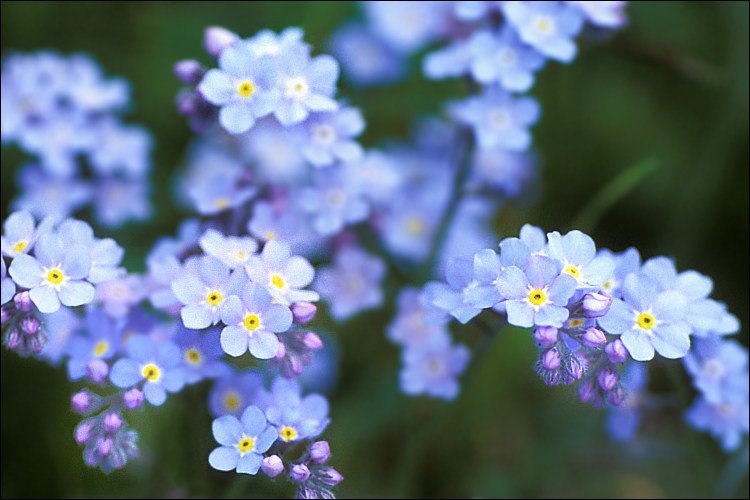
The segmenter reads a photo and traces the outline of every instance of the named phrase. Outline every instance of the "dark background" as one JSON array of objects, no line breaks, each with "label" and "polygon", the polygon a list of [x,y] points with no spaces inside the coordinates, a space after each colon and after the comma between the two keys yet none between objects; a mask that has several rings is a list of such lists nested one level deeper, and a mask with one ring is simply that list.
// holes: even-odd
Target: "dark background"
[{"label": "dark background", "polygon": [[[497,217],[498,239],[515,233],[524,221],[562,232],[583,225],[600,245],[619,250],[635,245],[645,257],[663,254],[675,257],[679,270],[694,268],[715,279],[714,297],[724,302],[748,326],[748,4],[743,2],[648,2],[629,6],[630,26],[609,40],[582,42],[580,56],[569,66],[550,64],[540,74],[533,92],[543,105],[543,115],[533,134],[542,162],[540,190],[534,202],[506,207]],[[463,380],[463,393],[453,404],[404,397],[397,392],[398,352],[382,334],[392,314],[391,304],[386,311],[367,313],[334,330],[342,351],[340,382],[332,397],[332,424],[326,434],[334,451],[333,463],[347,479],[338,489],[340,497],[477,496],[577,497],[710,496],[729,482],[718,479],[729,458],[711,438],[688,429],[680,412],[693,396],[679,362],[653,362],[653,390],[671,395],[665,408],[647,420],[635,445],[612,444],[602,429],[602,412],[578,403],[572,390],[545,387],[530,369],[536,352],[526,332],[504,330]],[[158,202],[155,217],[146,224],[98,234],[115,236],[126,249],[129,270],[142,271],[144,254],[159,235],[172,233],[183,214],[169,203],[171,175],[178,169],[191,134],[172,104],[179,86],[170,69],[177,59],[202,56],[201,37],[206,25],[222,25],[246,37],[263,28],[304,27],[307,40],[321,53],[327,37],[357,9],[350,3],[244,3],[216,2],[94,3],[2,2],[2,53],[52,48],[66,54],[83,50],[99,61],[107,74],[129,79],[135,105],[129,121],[147,126],[155,136],[153,183]],[[65,371],[2,351],[1,493],[3,497],[191,496],[234,497],[291,496],[290,486],[273,486],[269,480],[219,473],[209,468],[206,457],[214,445],[205,404],[206,386],[191,387],[158,409],[150,408],[130,420],[141,433],[142,460],[108,476],[84,466],[71,434],[77,418],[69,412],[69,396],[78,386],[67,381]],[[362,108],[369,125],[362,142],[373,147],[386,137],[406,138],[413,116],[438,112],[444,99],[462,94],[459,84],[426,82],[415,69],[407,82],[387,89],[355,90],[342,82],[340,94]],[[650,159],[659,166],[594,221],[583,208],[601,188],[631,166]],[[2,148],[2,211],[5,218],[22,154],[14,148]],[[736,490],[722,493],[748,497],[746,477]],[[739,338],[747,345],[747,330]]]}]

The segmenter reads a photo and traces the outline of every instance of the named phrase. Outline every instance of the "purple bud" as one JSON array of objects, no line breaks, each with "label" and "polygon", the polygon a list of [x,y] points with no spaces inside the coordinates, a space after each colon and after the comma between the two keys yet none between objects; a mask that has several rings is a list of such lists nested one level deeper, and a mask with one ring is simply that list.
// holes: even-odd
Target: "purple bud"
[{"label": "purple bud", "polygon": [[134,388],[127,391],[123,394],[123,401],[126,407],[130,409],[137,409],[141,407],[143,403],[144,397],[143,392],[136,388]]},{"label": "purple bud", "polygon": [[109,366],[105,360],[99,359],[93,359],[87,363],[86,368],[88,378],[92,381],[96,383],[101,383],[106,380],[109,373]]},{"label": "purple bud", "polygon": [[294,322],[300,324],[304,324],[310,321],[316,316],[317,308],[315,304],[308,302],[298,302],[293,304],[291,308],[294,318]]},{"label": "purple bud", "polygon": [[79,391],[71,396],[71,407],[74,412],[81,414],[85,414],[92,408],[93,404],[92,400],[91,395],[88,391]]},{"label": "purple bud", "polygon": [[277,455],[272,455],[263,459],[261,466],[261,470],[270,478],[275,478],[284,471],[284,465],[282,459]]},{"label": "purple bud", "polygon": [[6,341],[6,345],[8,349],[13,350],[18,348],[22,344],[22,340],[21,336],[16,328],[12,328],[8,333]]},{"label": "purple bud", "polygon": [[190,85],[195,85],[199,83],[205,72],[205,70],[198,61],[189,59],[179,61],[174,65],[173,70],[178,79],[183,83]]},{"label": "purple bud", "polygon": [[290,355],[288,358],[288,364],[290,372],[295,376],[299,376],[302,372],[304,365],[302,361],[298,356],[294,355]]},{"label": "purple bud", "polygon": [[619,406],[623,401],[625,396],[625,392],[621,384],[617,384],[611,391],[607,393],[607,399],[609,403],[615,406]]},{"label": "purple bud", "polygon": [[29,336],[29,343],[31,348],[34,353],[38,354],[43,350],[42,335],[35,335],[33,336]]},{"label": "purple bud", "polygon": [[310,455],[311,459],[314,463],[321,464],[325,463],[330,457],[330,449],[328,441],[319,441],[312,444],[310,448]]},{"label": "purple bud", "polygon": [[312,332],[308,332],[303,335],[302,339],[306,348],[311,351],[316,351],[322,349],[324,344],[320,337],[316,334]]},{"label": "purple bud", "polygon": [[611,342],[605,346],[604,351],[606,355],[610,362],[615,363],[624,363],[628,358],[628,352],[622,341],[618,338]]},{"label": "purple bud", "polygon": [[82,445],[89,441],[91,437],[91,433],[92,425],[90,422],[83,422],[77,426],[74,432],[74,439],[78,445]]},{"label": "purple bud", "polygon": [[14,303],[17,309],[23,312],[31,312],[34,308],[33,302],[31,301],[30,296],[28,291],[24,291],[15,295],[14,299]]},{"label": "purple bud", "polygon": [[224,28],[215,26],[212,26],[205,29],[203,42],[206,52],[213,57],[218,57],[224,49],[231,45],[239,39],[238,35]]},{"label": "purple bud", "polygon": [[584,333],[581,337],[581,341],[584,346],[591,348],[597,348],[603,346],[607,343],[606,337],[602,331],[594,327],[588,327]]},{"label": "purple bud", "polygon": [[10,318],[10,312],[8,308],[4,307],[0,308],[0,324],[5,325],[6,323]]},{"label": "purple bud", "polygon": [[568,362],[566,365],[566,371],[570,378],[569,381],[566,381],[566,386],[576,380],[580,380],[583,375],[585,371],[585,360],[584,360],[576,354],[569,357]]},{"label": "purple bud", "polygon": [[100,454],[104,456],[108,455],[111,451],[113,446],[113,440],[110,438],[99,438],[96,444],[97,450]]},{"label": "purple bud", "polygon": [[601,388],[607,392],[612,390],[616,385],[619,378],[615,372],[609,368],[604,368],[598,375],[597,379]]},{"label": "purple bud", "polygon": [[612,298],[605,294],[595,293],[591,292],[584,295],[582,302],[582,308],[585,316],[589,318],[598,318],[606,315],[610,308],[612,300]]},{"label": "purple bud", "polygon": [[535,329],[533,335],[536,344],[539,348],[544,349],[550,348],[556,344],[558,339],[558,329],[554,327],[550,326],[540,326]]},{"label": "purple bud", "polygon": [[283,342],[279,342],[278,349],[276,354],[273,358],[277,361],[281,361],[286,355],[286,348]]},{"label": "purple bud", "polygon": [[30,335],[35,335],[39,332],[40,322],[36,317],[32,315],[28,315],[22,319],[21,324],[22,330],[26,333]]},{"label": "purple bud", "polygon": [[292,481],[299,483],[303,483],[307,481],[310,476],[310,471],[308,467],[304,464],[296,464],[291,467],[290,474],[289,474]]},{"label": "purple bud", "polygon": [[118,413],[113,413],[105,414],[103,421],[103,426],[106,432],[115,432],[121,428],[124,422]]},{"label": "purple bud", "polygon": [[561,363],[561,359],[559,354],[556,349],[551,349],[544,352],[541,356],[542,366],[547,370],[555,370],[559,367]]},{"label": "purple bud", "polygon": [[324,467],[319,470],[317,476],[319,481],[329,486],[335,486],[344,480],[344,478],[338,471],[331,467]]},{"label": "purple bud", "polygon": [[580,384],[578,388],[579,396],[581,402],[585,403],[592,400],[598,395],[598,391],[595,382],[591,378]]}]

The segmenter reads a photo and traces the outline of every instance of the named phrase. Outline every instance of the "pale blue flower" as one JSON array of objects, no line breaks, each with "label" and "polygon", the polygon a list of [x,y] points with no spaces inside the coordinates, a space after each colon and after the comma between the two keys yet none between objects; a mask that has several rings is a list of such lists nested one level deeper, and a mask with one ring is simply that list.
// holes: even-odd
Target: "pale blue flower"
[{"label": "pale blue flower", "polygon": [[428,341],[418,346],[408,347],[404,350],[402,357],[404,366],[400,374],[400,386],[403,392],[410,395],[425,394],[429,396],[446,400],[453,400],[458,395],[460,388],[457,378],[465,370],[470,358],[470,353],[467,347],[461,344],[452,346],[450,342],[450,336],[431,336]]},{"label": "pale blue flower", "polygon": [[605,256],[596,256],[596,247],[592,238],[578,230],[573,230],[562,237],[559,232],[552,232],[548,234],[548,253],[550,257],[556,259],[562,263],[562,272],[571,275],[578,283],[578,288],[586,290],[597,289],[607,280],[611,277],[614,270],[614,262]]},{"label": "pale blue flower", "polygon": [[562,2],[543,1],[537,2],[509,1],[504,3],[502,9],[510,25],[516,30],[523,41],[533,47],[546,56],[564,63],[572,62],[577,50],[573,40],[579,34],[584,23],[583,15],[579,10]]},{"label": "pale blue flower", "polygon": [[298,256],[292,256],[290,247],[286,244],[272,240],[266,243],[260,255],[252,257],[245,269],[250,280],[266,288],[277,303],[287,305],[300,301],[313,302],[319,300],[319,296],[316,292],[301,289],[310,284],[313,280],[315,272],[313,267],[305,258]]},{"label": "pale blue flower", "polygon": [[279,100],[274,110],[274,115],[282,125],[287,126],[300,123],[306,119],[310,112],[321,111],[336,111],[340,105],[333,99],[335,93],[339,70],[337,61],[332,57],[325,55],[310,58],[309,51],[303,50],[291,50],[278,59],[275,80],[276,91],[279,96]]},{"label": "pale blue flower", "polygon": [[250,406],[243,413],[240,420],[230,415],[220,417],[213,421],[212,428],[214,437],[221,446],[214,449],[209,456],[209,463],[215,469],[222,471],[228,471],[236,469],[237,473],[256,474],[260,468],[264,454],[278,438],[278,432],[273,426],[269,426],[265,416],[261,410],[254,406]]},{"label": "pale blue flower", "polygon": [[319,394],[309,394],[303,397],[300,384],[295,380],[288,380],[282,377],[278,377],[272,382],[271,399],[265,412],[269,422],[275,426],[278,431],[279,439],[285,442],[289,442],[316,437],[323,432],[330,421],[328,417],[329,407],[328,402],[325,397]]},{"label": "pale blue flower", "polygon": [[356,247],[347,247],[336,253],[333,259],[333,265],[321,268],[316,279],[315,288],[328,303],[331,316],[338,321],[343,321],[362,311],[379,307],[383,301],[383,292],[381,283],[385,275],[386,270],[384,261],[376,256],[371,255]]},{"label": "pale blue flower", "polygon": [[363,148],[353,139],[361,134],[365,127],[365,123],[360,111],[355,108],[346,107],[334,112],[322,113],[315,113],[306,120],[304,126],[307,133],[307,141],[302,150],[306,159],[316,167],[323,167],[331,165],[337,162],[350,163],[360,161],[363,157]]}]

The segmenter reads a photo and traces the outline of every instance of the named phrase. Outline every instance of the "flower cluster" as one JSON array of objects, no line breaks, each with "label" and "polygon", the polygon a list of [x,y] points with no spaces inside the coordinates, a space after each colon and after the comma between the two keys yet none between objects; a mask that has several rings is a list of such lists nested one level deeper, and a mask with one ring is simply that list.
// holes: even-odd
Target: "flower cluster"
[{"label": "flower cluster", "polygon": [[115,228],[130,220],[143,220],[150,214],[148,176],[150,168],[151,135],[142,127],[122,124],[120,115],[129,105],[128,84],[120,79],[105,79],[98,65],[87,56],[78,54],[66,58],[52,52],[40,52],[32,54],[15,54],[3,62],[0,84],[2,92],[2,143],[14,143],[35,158],[19,172],[18,181],[22,194],[13,202],[14,208],[27,210],[38,217],[67,217],[92,204],[97,223]]}]

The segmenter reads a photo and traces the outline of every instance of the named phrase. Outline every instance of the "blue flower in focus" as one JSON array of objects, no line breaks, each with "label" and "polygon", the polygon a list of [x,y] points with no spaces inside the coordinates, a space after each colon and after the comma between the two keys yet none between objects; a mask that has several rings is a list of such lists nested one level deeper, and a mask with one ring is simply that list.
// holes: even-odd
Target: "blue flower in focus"
[{"label": "blue flower in focus", "polygon": [[87,280],[96,285],[120,277],[124,274],[124,270],[119,267],[124,255],[124,250],[112,238],[105,238],[101,239],[95,238],[93,230],[89,224],[79,220],[69,219],[64,221],[58,226],[57,231],[65,246],[70,247],[78,245],[86,247],[91,261],[91,266]]},{"label": "blue flower in focus", "polygon": [[693,378],[693,384],[703,395],[710,404],[719,404],[723,402],[741,402],[746,397],[744,391],[747,384],[748,356],[748,350],[735,341],[724,340],[715,336],[696,339],[691,350],[684,359],[684,363],[687,370]]},{"label": "blue flower in focus", "polygon": [[251,237],[226,236],[214,229],[207,229],[205,233],[200,237],[199,244],[202,250],[207,254],[218,259],[232,270],[246,265],[251,256],[255,254],[258,248],[257,242]]},{"label": "blue flower in focus", "polygon": [[322,433],[330,421],[328,417],[329,406],[326,398],[318,394],[309,394],[303,398],[300,385],[296,380],[288,380],[282,377],[277,377],[272,384],[271,400],[265,412],[269,422],[274,425],[278,432],[279,439],[285,442],[296,441],[315,437]]},{"label": "blue flower in focus", "polygon": [[9,215],[3,226],[4,229],[0,243],[3,255],[12,258],[22,254],[27,254],[32,250],[37,238],[51,229],[53,219],[49,218],[41,222],[37,227],[35,223],[34,218],[28,211],[19,211]]},{"label": "blue flower in focus", "polygon": [[95,292],[93,285],[84,279],[88,277],[91,266],[91,257],[87,248],[81,245],[65,245],[58,234],[47,233],[41,236],[35,245],[35,257],[25,254],[17,256],[11,263],[9,273],[17,285],[28,289],[32,301],[42,313],[51,313],[57,311],[62,304],[71,308],[92,302]]},{"label": "blue flower in focus", "polygon": [[263,387],[264,383],[262,375],[253,369],[248,369],[241,372],[232,371],[216,380],[209,394],[209,411],[215,418],[224,415],[232,415],[239,417],[243,409],[252,405],[258,406],[262,408],[267,406],[270,397]]},{"label": "blue flower in focus", "polygon": [[630,274],[639,272],[641,268],[641,258],[637,249],[632,247],[620,253],[614,253],[607,249],[600,249],[596,255],[606,257],[613,261],[615,266],[611,277],[601,284],[601,290],[605,292],[611,296],[621,298],[622,296],[622,288],[625,278]]},{"label": "blue flower in focus", "polygon": [[502,271],[506,268],[512,266],[524,270],[531,253],[525,243],[517,238],[506,238],[500,244],[501,251],[499,256],[491,249],[485,249],[476,253],[473,258],[474,278],[479,284],[469,292],[469,300],[478,307],[485,308],[492,307],[505,298],[500,289]]},{"label": "blue flower in focus", "polygon": [[120,351],[124,322],[114,320],[98,309],[88,309],[83,324],[83,331],[69,339],[67,346],[67,353],[69,357],[67,366],[69,380],[77,380],[87,375],[87,364],[91,361],[96,359],[109,360]]},{"label": "blue flower in focus", "polygon": [[182,366],[183,376],[186,384],[192,384],[204,379],[222,376],[229,373],[230,367],[220,360],[224,353],[221,347],[218,327],[209,329],[204,332],[192,330],[179,326],[174,337],[174,342],[182,350]]},{"label": "blue flower in focus", "polygon": [[277,303],[287,306],[300,301],[313,302],[318,300],[319,296],[316,292],[302,289],[310,284],[313,280],[315,272],[313,267],[305,258],[298,256],[292,256],[290,247],[286,244],[272,240],[266,243],[260,256],[253,256],[245,269],[250,280],[266,288]]},{"label": "blue flower in focus", "polygon": [[458,395],[460,388],[457,378],[465,370],[470,358],[470,353],[467,347],[463,345],[450,346],[450,336],[437,335],[432,337],[425,343],[416,347],[407,347],[403,352],[402,358],[405,365],[400,374],[400,385],[403,392],[410,395],[425,394],[429,396],[446,400],[452,400]]},{"label": "blue flower in focus", "polygon": [[147,401],[155,406],[159,406],[165,402],[168,392],[177,392],[185,385],[184,374],[180,366],[181,362],[181,351],[172,341],[164,341],[157,345],[152,339],[145,335],[134,335],[126,342],[125,351],[127,356],[117,360],[110,371],[110,380],[118,388],[128,388],[143,383],[142,390]]},{"label": "blue flower in focus", "polygon": [[574,294],[577,283],[575,279],[566,273],[561,274],[559,263],[550,258],[538,255],[533,255],[527,259],[525,271],[515,266],[510,266],[502,270],[497,282],[497,286],[502,296],[508,300],[504,302],[509,323],[520,327],[543,326],[562,327],[570,312],[566,307],[569,300]]},{"label": "blue flower in focus", "polygon": [[315,284],[315,288],[323,298],[328,301],[331,314],[336,321],[343,321],[362,311],[378,307],[383,303],[383,292],[381,286],[386,270],[384,261],[376,256],[371,255],[356,247],[348,247],[337,252],[333,259],[334,265],[320,268]]},{"label": "blue flower in focus", "polygon": [[579,289],[598,290],[602,284],[611,277],[614,269],[614,262],[605,256],[596,256],[596,247],[592,238],[578,230],[574,230],[562,236],[556,231],[548,234],[548,252],[550,257],[556,259],[562,263],[562,272],[568,274],[577,280]]},{"label": "blue flower in focus", "polygon": [[11,278],[7,277],[7,271],[5,261],[4,259],[0,258],[0,261],[2,265],[1,286],[1,294],[0,305],[4,305],[12,299],[15,293],[16,288],[15,284]]},{"label": "blue flower in focus", "polygon": [[690,348],[690,326],[684,321],[688,310],[688,301],[682,293],[674,290],[661,291],[657,283],[643,273],[637,273],[626,276],[623,287],[623,299],[613,298],[609,312],[598,320],[599,325],[610,334],[621,335],[621,340],[636,361],[650,361],[654,356],[654,351],[667,358],[672,359],[684,357]]},{"label": "blue flower in focus", "polygon": [[275,428],[269,425],[262,411],[254,406],[250,406],[243,413],[240,420],[230,415],[220,417],[213,421],[212,428],[214,437],[221,446],[214,449],[209,456],[209,463],[215,469],[222,471],[228,471],[236,469],[237,473],[256,474],[260,468],[263,459],[263,455],[277,439],[278,434]]},{"label": "blue flower in focus", "polygon": [[546,56],[564,63],[570,62],[574,59],[577,49],[573,40],[580,32],[585,22],[582,13],[577,9],[560,2],[544,1],[534,2],[510,1],[504,3],[502,9],[509,23],[518,33],[521,39]]},{"label": "blue flower in focus", "polygon": [[240,356],[249,350],[250,354],[259,359],[269,359],[275,356],[279,349],[279,342],[276,333],[282,333],[289,329],[293,320],[292,314],[289,307],[274,302],[270,294],[262,285],[255,283],[247,283],[239,296],[229,297],[221,315],[222,320],[226,325],[221,334],[221,346],[226,353],[235,357]]}]

